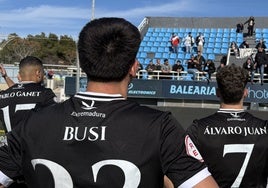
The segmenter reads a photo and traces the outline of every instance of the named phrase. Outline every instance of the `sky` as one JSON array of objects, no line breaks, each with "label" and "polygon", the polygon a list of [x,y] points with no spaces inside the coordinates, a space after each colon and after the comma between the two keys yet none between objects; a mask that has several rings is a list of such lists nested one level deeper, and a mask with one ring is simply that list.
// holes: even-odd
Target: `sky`
[{"label": "sky", "polygon": [[260,17],[268,17],[268,1],[264,0],[178,0],[95,0],[95,7],[93,12],[92,5],[93,0],[21,0],[0,0],[0,40],[6,38],[10,33],[15,33],[21,37],[25,37],[28,35],[37,35],[43,32],[47,35],[51,33],[58,35],[67,35],[77,40],[80,31],[85,24],[93,18],[108,17],[123,17],[135,25],[138,26],[146,16],[167,17],[247,17],[251,16]]}]

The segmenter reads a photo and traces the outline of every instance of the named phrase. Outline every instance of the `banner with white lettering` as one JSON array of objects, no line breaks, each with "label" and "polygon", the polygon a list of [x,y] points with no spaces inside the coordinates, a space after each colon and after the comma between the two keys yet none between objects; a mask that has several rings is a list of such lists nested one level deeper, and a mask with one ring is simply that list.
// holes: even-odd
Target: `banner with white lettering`
[{"label": "banner with white lettering", "polygon": [[[153,80],[133,79],[128,88],[128,98],[150,98],[173,99],[183,99],[206,100],[217,101],[219,100],[216,95],[216,90],[217,86],[216,82],[196,81],[191,81],[169,80]],[[248,83],[248,97],[245,98],[244,102],[268,103],[268,90],[267,83],[263,84],[264,85],[256,84],[252,85]],[[75,91],[76,77],[66,77],[65,82],[65,95],[74,95]],[[81,77],[79,83],[79,91],[86,91],[87,81],[85,77]]]}]

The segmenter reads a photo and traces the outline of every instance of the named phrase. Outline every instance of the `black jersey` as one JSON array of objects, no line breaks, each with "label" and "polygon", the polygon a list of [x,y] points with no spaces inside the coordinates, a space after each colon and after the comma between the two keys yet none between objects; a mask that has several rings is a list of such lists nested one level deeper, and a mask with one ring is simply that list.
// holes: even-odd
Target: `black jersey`
[{"label": "black jersey", "polygon": [[189,127],[187,131],[198,149],[208,167],[209,170],[221,188],[239,187],[248,188],[257,188],[266,187],[268,171],[268,148],[267,121],[265,121],[255,117],[249,113],[244,111],[226,110],[221,109],[217,113],[202,119],[194,121],[192,126]]},{"label": "black jersey", "polygon": [[163,175],[165,174],[171,179],[175,186],[184,185],[184,187],[191,187],[210,175],[205,165],[186,153],[184,140],[185,132],[170,112],[164,112],[137,104],[137,103],[126,100],[120,95],[109,95],[86,92],[81,92],[62,103],[32,111],[25,123],[20,124],[8,134],[8,146],[0,147],[0,170],[10,178],[15,178],[23,172],[29,187],[38,188],[63,188],[113,187],[133,187],[156,188],[163,187]]},{"label": "black jersey", "polygon": [[16,84],[1,92],[0,93],[0,107],[1,109],[0,114],[0,118],[2,125],[6,132],[10,131],[16,124],[20,120],[25,116],[25,112],[35,107],[40,106],[40,107],[48,105],[55,103],[55,95],[51,89],[43,87],[40,83],[26,82],[24,83],[20,83]]}]

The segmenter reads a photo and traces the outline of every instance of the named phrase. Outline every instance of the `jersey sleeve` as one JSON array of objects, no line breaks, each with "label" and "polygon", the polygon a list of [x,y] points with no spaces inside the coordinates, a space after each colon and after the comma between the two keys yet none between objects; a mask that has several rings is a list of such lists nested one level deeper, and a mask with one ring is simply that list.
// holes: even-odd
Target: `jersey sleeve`
[{"label": "jersey sleeve", "polygon": [[186,148],[187,138],[185,131],[179,123],[175,119],[172,115],[167,115],[163,120],[163,127],[161,139],[161,156],[163,161],[163,165],[164,173],[170,178],[176,188],[181,185],[193,186],[204,179],[210,175],[204,163],[191,156],[187,154]]},{"label": "jersey sleeve", "polygon": [[22,161],[21,148],[21,142],[15,131],[12,131],[8,133],[7,134],[8,145],[3,145],[5,146],[0,147],[0,180],[3,185],[7,186],[7,183],[11,183],[23,175],[22,172],[21,159]]}]

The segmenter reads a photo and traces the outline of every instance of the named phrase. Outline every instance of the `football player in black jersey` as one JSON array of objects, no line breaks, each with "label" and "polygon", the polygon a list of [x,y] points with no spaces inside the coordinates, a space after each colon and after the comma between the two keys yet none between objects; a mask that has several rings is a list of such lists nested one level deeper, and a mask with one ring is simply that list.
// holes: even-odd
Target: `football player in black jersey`
[{"label": "football player in black jersey", "polygon": [[216,75],[217,83],[218,84],[217,95],[220,99],[220,109],[214,114],[199,120],[194,120],[193,124],[187,129],[187,132],[202,156],[210,171],[220,187],[225,188],[235,187],[252,188],[266,188],[268,172],[268,148],[267,121],[255,117],[243,109],[243,100],[247,95],[248,91],[246,87],[248,79],[248,73],[246,70],[239,66],[233,64],[224,67],[219,70]]},{"label": "football player in black jersey", "polygon": [[185,146],[185,131],[170,113],[161,111],[140,105],[135,102],[126,100],[128,87],[132,78],[136,76],[138,65],[135,60],[141,39],[140,31],[131,23],[121,18],[100,18],[87,23],[80,33],[78,44],[79,59],[81,67],[88,77],[87,91],[78,93],[73,97],[61,103],[34,111],[20,124],[8,134],[8,145],[0,148],[0,182],[6,186],[20,175],[24,175],[30,188],[54,188],[123,187],[135,188],[139,187],[150,188],[162,188],[165,174],[176,187],[203,187],[210,188],[218,187],[204,163],[188,155]]},{"label": "football player in black jersey", "polygon": [[[55,102],[55,96],[54,92],[50,89],[44,87],[42,82],[44,77],[44,73],[42,61],[35,57],[31,56],[27,56],[20,61],[19,66],[19,72],[18,77],[19,83],[15,83],[9,78],[3,65],[0,66],[0,71],[7,84],[9,88],[5,90],[0,92],[0,117],[1,123],[6,132],[8,132],[16,126],[17,122],[21,121],[25,115],[25,112],[35,107],[40,107],[56,103]],[[13,183],[10,187],[26,187],[22,184],[17,184]]]}]

